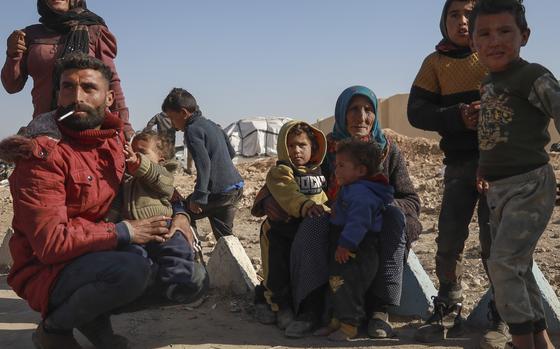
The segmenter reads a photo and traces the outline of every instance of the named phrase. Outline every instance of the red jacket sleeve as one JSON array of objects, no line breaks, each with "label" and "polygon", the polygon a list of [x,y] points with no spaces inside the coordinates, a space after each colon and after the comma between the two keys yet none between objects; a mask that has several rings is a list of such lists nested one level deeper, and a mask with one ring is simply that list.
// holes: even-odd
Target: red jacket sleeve
[{"label": "red jacket sleeve", "polygon": [[115,93],[115,101],[110,109],[114,112],[118,112],[120,118],[125,123],[124,130],[128,140],[135,133],[129,121],[129,111],[126,105],[125,98],[121,85],[121,81],[116,69],[114,61],[117,55],[117,41],[114,35],[105,27],[101,25],[99,36],[96,45],[96,57],[104,62],[113,71],[113,77],[110,83],[110,87]]},{"label": "red jacket sleeve", "polygon": [[13,94],[21,91],[24,87],[28,77],[25,67],[23,56],[23,53],[14,58],[6,56],[6,60],[1,72],[1,81],[7,93]]},{"label": "red jacket sleeve", "polygon": [[14,212],[13,227],[16,232],[24,234],[29,242],[35,255],[43,264],[55,264],[69,261],[87,253],[115,249],[117,245],[117,237],[114,223],[95,222],[79,217],[69,218],[67,213],[65,184],[67,171],[64,166],[58,165],[50,157],[45,160],[35,158],[19,162],[10,180],[14,205]]}]

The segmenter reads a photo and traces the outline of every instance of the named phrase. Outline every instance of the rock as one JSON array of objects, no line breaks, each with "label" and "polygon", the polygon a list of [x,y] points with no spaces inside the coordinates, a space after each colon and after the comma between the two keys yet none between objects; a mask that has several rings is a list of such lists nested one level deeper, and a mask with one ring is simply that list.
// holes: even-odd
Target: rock
[{"label": "rock", "polygon": [[243,247],[237,237],[233,236],[226,236],[220,238],[209,259],[207,264],[207,268],[210,279],[210,286],[213,288],[227,289],[237,295],[241,295],[252,292],[258,283],[257,275],[253,266]]},{"label": "rock", "polygon": [[0,246],[0,269],[9,269],[11,266],[13,262],[9,248],[9,241],[11,237],[12,237],[14,233],[12,229],[13,228],[8,228],[8,229],[5,234],[2,242]]}]

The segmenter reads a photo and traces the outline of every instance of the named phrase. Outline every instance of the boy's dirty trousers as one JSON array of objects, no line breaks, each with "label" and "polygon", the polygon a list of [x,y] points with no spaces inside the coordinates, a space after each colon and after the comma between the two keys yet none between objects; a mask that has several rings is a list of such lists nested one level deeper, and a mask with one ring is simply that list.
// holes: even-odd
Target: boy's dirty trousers
[{"label": "boy's dirty trousers", "polygon": [[490,182],[487,196],[491,214],[490,220],[492,239],[492,246],[488,266],[489,274],[494,286],[496,306],[501,317],[508,323],[511,334],[516,335],[522,335],[540,332],[546,328],[545,315],[540,290],[532,272],[534,250],[540,237],[545,230],[553,210],[556,194],[556,180],[551,166],[547,164],[532,171],[522,174]]},{"label": "boy's dirty trousers", "polygon": [[486,198],[478,193],[476,187],[476,175],[478,164],[477,158],[460,163],[448,164],[445,169],[444,182],[444,190],[438,227],[436,262],[436,272],[440,285],[438,296],[445,302],[449,304],[463,302],[461,283],[463,268],[462,262],[464,246],[469,234],[469,226],[478,200],[478,219],[480,230],[479,236],[482,262],[483,266],[487,270],[486,262],[489,256],[491,242],[489,222],[489,213]]},{"label": "boy's dirty trousers", "polygon": [[335,259],[335,253],[342,228],[337,226],[332,226],[330,234],[331,241],[330,245],[329,262],[329,290],[328,301],[332,304],[333,316],[335,318],[343,323],[354,326],[359,326],[362,320],[366,318],[366,303],[367,293],[376,275],[379,266],[378,243],[378,237],[379,233],[368,232],[359,245],[357,250],[353,251],[353,256],[345,263],[338,263]]},{"label": "boy's dirty trousers", "polygon": [[262,224],[260,238],[261,252],[264,278],[263,284],[266,288],[264,296],[275,312],[280,308],[290,308],[292,302],[290,276],[290,261],[291,247],[301,221],[300,219],[293,219],[289,222],[285,223],[281,222],[272,222],[268,219]]},{"label": "boy's dirty trousers", "polygon": [[233,235],[233,226],[236,210],[236,205],[243,196],[243,188],[241,188],[218,194],[210,194],[208,197],[208,203],[204,205],[201,205],[202,213],[194,213],[188,209],[188,204],[190,201],[190,195],[185,202],[186,210],[191,219],[191,224],[196,228],[196,220],[208,217],[216,241],[225,236]]}]

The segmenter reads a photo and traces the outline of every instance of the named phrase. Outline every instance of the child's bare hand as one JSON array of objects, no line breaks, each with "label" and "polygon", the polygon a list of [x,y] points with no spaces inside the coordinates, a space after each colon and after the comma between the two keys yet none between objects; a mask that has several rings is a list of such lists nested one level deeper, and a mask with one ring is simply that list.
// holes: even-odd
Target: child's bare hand
[{"label": "child's bare hand", "polygon": [[480,101],[476,101],[468,105],[464,104],[460,108],[461,116],[466,128],[472,130],[477,130],[479,116],[480,106]]},{"label": "child's bare hand", "polygon": [[138,159],[137,155],[132,149],[131,145],[127,143],[127,144],[124,145],[124,151],[126,162],[135,163],[139,160]]},{"label": "child's bare hand", "polygon": [[477,191],[482,194],[484,194],[488,191],[489,187],[489,183],[481,177],[478,177],[477,175],[476,183]]},{"label": "child's bare hand", "polygon": [[318,217],[322,216],[325,212],[324,208],[322,205],[314,204],[314,205],[310,207],[307,211],[307,217]]},{"label": "child's bare hand", "polygon": [[352,255],[352,252],[348,249],[344,247],[340,246],[338,246],[335,253],[335,259],[338,263],[343,264],[347,262]]}]

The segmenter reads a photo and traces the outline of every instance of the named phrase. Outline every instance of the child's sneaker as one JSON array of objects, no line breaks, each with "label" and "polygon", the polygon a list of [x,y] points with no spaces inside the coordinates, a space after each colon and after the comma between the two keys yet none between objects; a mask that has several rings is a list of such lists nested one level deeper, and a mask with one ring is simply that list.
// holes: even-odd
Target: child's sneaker
[{"label": "child's sneaker", "polygon": [[294,314],[290,307],[281,307],[279,311],[277,312],[276,317],[276,323],[278,328],[282,330],[285,330],[294,320]]},{"label": "child's sneaker", "polygon": [[342,341],[347,341],[356,338],[358,333],[358,330],[356,326],[348,325],[350,324],[340,323],[340,327],[335,331],[330,334],[329,334],[327,338],[331,341],[339,342]]},{"label": "child's sneaker", "polygon": [[394,332],[392,327],[389,321],[389,314],[385,312],[374,312],[371,318],[368,323],[367,331],[368,335],[372,338],[389,338],[394,336]]},{"label": "child's sneaker", "polygon": [[427,320],[425,324],[418,329],[415,334],[415,339],[420,342],[429,343],[440,341],[446,338],[457,337],[462,333],[463,329],[461,313],[462,305],[463,304],[459,303],[448,305],[438,297],[433,297],[434,303],[433,315]]},{"label": "child's sneaker", "polygon": [[507,325],[501,318],[495,307],[495,303],[491,301],[488,306],[488,318],[490,321],[490,326],[482,337],[481,337],[479,345],[481,349],[500,349],[505,348],[507,343],[511,341],[511,337],[509,333],[509,330]]},{"label": "child's sneaker", "polygon": [[266,303],[259,303],[255,304],[255,317],[260,324],[270,325],[276,323],[276,313],[271,310],[270,306]]}]

